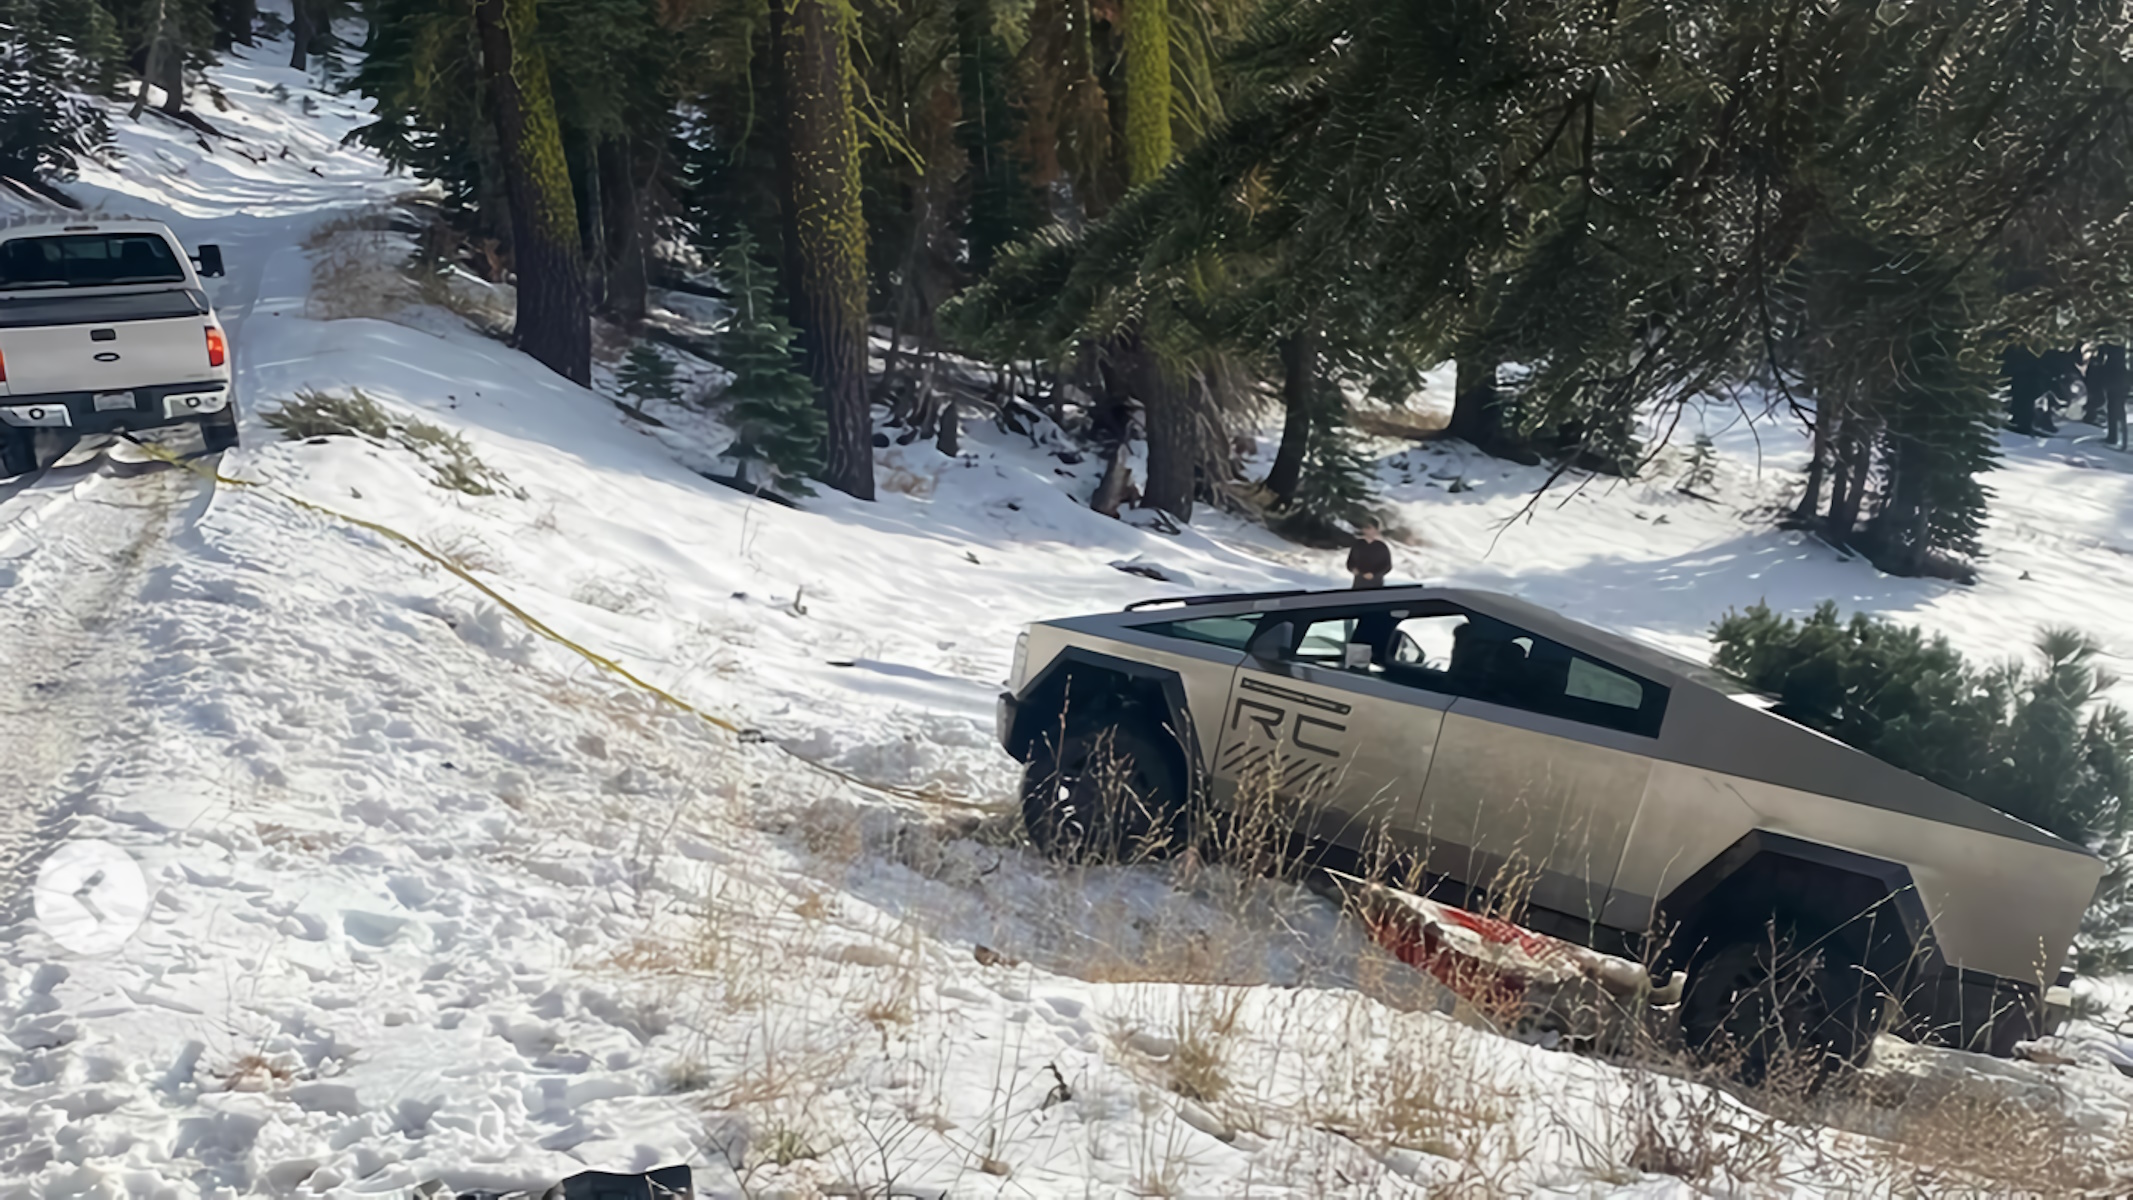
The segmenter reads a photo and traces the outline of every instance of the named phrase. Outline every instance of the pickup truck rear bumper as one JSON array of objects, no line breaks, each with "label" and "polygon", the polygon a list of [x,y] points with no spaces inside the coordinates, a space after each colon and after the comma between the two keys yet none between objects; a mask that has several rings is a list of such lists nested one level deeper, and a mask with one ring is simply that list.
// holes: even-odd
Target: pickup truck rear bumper
[{"label": "pickup truck rear bumper", "polygon": [[230,409],[234,398],[228,382],[212,382],[150,386],[111,392],[78,392],[31,395],[0,395],[0,425],[18,428],[64,429],[83,434],[142,430],[214,416]]}]

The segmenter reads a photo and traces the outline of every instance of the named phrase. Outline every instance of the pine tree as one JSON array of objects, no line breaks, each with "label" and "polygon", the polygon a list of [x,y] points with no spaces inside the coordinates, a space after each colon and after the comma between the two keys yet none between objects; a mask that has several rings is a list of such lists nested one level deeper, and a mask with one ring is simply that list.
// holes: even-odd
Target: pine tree
[{"label": "pine tree", "polygon": [[1322,400],[1318,404],[1296,487],[1286,504],[1275,514],[1273,525],[1286,535],[1313,544],[1336,544],[1345,538],[1346,532],[1374,519],[1376,466],[1372,459],[1359,447],[1353,433],[1337,411],[1339,406]]},{"label": "pine tree", "polygon": [[1707,432],[1699,432],[1695,438],[1684,476],[1678,490],[1688,494],[1707,493],[1715,485],[1717,458],[1715,445]]},{"label": "pine tree", "polygon": [[622,394],[636,402],[635,406],[640,412],[647,401],[673,402],[679,395],[676,368],[668,358],[651,345],[640,343],[631,350],[617,377]]},{"label": "pine tree", "polygon": [[18,62],[24,64],[32,77],[107,95],[116,88],[119,72],[126,64],[127,52],[117,16],[105,3],[83,3],[78,0],[0,0],[0,26],[12,31],[4,36]]},{"label": "pine tree", "polygon": [[775,273],[758,258],[754,242],[743,230],[731,239],[718,260],[719,273],[733,298],[734,312],[717,342],[718,361],[734,378],[723,394],[728,404],[725,419],[737,435],[727,454],[741,461],[746,476],[762,471],[764,485],[801,497],[813,493],[804,480],[823,469],[823,448],[829,425],[808,377],[795,368],[795,329],[777,312]]},{"label": "pine tree", "polygon": [[962,117],[955,134],[969,162],[970,193],[964,231],[969,247],[970,267],[980,274],[989,269],[997,252],[1038,229],[1044,216],[1040,195],[1027,176],[1028,165],[1017,141],[1026,116],[1016,102],[1011,73],[1014,56],[995,27],[992,0],[955,0],[954,19],[958,98]]},{"label": "pine tree", "polygon": [[63,87],[70,70],[80,63],[65,44],[49,35],[36,39],[44,45],[32,44],[35,31],[0,22],[0,175],[58,197],[52,186],[71,177],[80,159],[108,144],[110,131],[100,108],[71,97]]}]

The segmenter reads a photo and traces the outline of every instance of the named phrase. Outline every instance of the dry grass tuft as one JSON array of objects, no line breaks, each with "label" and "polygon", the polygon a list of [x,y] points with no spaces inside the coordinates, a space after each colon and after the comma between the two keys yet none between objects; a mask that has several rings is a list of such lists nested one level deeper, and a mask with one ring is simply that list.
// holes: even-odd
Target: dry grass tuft
[{"label": "dry grass tuft", "polygon": [[461,573],[500,574],[501,566],[492,547],[476,533],[464,530],[454,532],[436,540],[429,547],[433,553]]},{"label": "dry grass tuft", "polygon": [[899,466],[890,466],[880,480],[880,486],[884,490],[916,498],[926,498],[932,495],[938,483],[938,475],[919,474]]},{"label": "dry grass tuft", "polygon": [[294,1068],[281,1057],[254,1052],[240,1056],[222,1076],[225,1089],[235,1092],[250,1092],[265,1091],[292,1081],[297,1077]]},{"label": "dry grass tuft", "polygon": [[462,436],[420,419],[396,416],[357,388],[344,395],[305,388],[262,417],[290,441],[343,436],[359,437],[381,444],[396,444],[418,456],[431,470],[435,485],[478,497],[502,494],[525,498],[502,474],[482,463]]},{"label": "dry grass tuft", "polygon": [[1226,1073],[1244,997],[1241,990],[1228,988],[1195,989],[1182,1001],[1173,1031],[1173,1046],[1166,1068],[1168,1089],[1187,1099],[1210,1103],[1218,1099],[1231,1087]]}]

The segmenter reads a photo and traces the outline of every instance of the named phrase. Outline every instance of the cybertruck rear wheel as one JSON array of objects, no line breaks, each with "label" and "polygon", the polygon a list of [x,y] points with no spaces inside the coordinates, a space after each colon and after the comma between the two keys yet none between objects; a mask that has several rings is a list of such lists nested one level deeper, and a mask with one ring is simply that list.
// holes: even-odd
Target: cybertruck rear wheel
[{"label": "cybertruck rear wheel", "polygon": [[1185,787],[1175,752],[1164,745],[1139,716],[1129,712],[1068,727],[1063,735],[1041,739],[1025,769],[1021,792],[1024,823],[1033,844],[1051,860],[1072,863],[1125,862],[1163,859],[1182,850],[1185,835]]},{"label": "cybertruck rear wheel", "polygon": [[1797,1080],[1813,1090],[1839,1072],[1863,1063],[1878,1027],[1879,997],[1841,939],[1789,925],[1765,926],[1711,939],[1692,962],[1679,1016],[1688,1047],[1704,1062],[1729,1069],[1741,1082],[1752,1087],[1774,1078]]}]

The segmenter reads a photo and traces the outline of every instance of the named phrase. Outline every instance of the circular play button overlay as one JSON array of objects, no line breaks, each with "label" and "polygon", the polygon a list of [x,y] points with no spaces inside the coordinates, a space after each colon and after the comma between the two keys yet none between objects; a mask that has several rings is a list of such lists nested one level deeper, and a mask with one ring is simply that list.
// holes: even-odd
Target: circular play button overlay
[{"label": "circular play button overlay", "polygon": [[128,853],[104,841],[86,840],[65,844],[47,858],[39,871],[33,893],[34,909],[40,928],[66,949],[82,955],[98,955],[117,949],[135,932],[147,915],[149,898],[146,880]]}]

